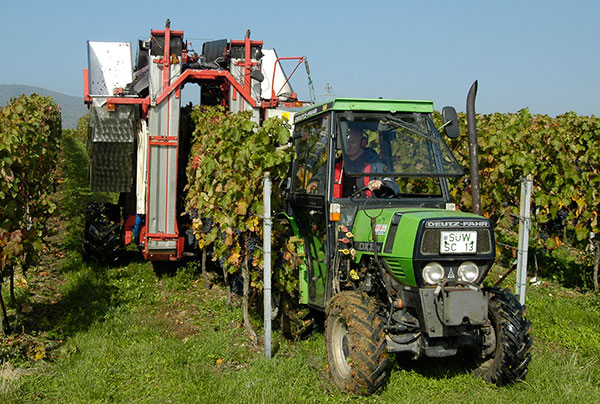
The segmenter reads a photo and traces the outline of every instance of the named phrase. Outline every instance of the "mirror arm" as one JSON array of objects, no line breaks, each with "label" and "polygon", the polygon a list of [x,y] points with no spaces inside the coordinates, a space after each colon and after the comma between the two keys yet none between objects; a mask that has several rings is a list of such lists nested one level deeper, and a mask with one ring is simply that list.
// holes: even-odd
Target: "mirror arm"
[{"label": "mirror arm", "polygon": [[440,132],[441,134],[442,129],[446,128],[445,127],[453,122],[453,120],[449,120],[437,129],[439,133]]}]

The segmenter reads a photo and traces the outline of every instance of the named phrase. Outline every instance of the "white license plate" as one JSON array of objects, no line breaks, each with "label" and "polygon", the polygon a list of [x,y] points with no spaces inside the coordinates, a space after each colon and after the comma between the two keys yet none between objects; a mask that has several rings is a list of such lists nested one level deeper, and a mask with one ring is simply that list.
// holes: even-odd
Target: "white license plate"
[{"label": "white license plate", "polygon": [[440,254],[476,253],[477,249],[477,231],[441,231],[440,244]]}]

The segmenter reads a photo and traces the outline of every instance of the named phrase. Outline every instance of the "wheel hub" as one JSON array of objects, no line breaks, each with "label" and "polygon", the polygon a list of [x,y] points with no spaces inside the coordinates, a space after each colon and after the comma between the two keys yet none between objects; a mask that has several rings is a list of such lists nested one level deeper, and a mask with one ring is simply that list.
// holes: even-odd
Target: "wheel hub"
[{"label": "wheel hub", "polygon": [[335,362],[335,368],[338,369],[341,377],[346,378],[350,377],[351,373],[351,369],[346,359],[350,353],[348,341],[348,329],[345,320],[341,317],[337,317],[334,323],[332,332],[333,352],[333,358]]}]

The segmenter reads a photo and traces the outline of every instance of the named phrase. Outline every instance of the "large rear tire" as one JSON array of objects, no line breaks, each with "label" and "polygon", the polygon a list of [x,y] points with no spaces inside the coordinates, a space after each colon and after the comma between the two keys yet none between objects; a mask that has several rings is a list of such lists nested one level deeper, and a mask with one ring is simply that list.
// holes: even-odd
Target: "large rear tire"
[{"label": "large rear tire", "polygon": [[531,359],[531,354],[529,350],[532,344],[532,340],[529,333],[531,324],[525,317],[526,308],[520,304],[516,297],[506,290],[502,290],[498,288],[490,288],[489,293],[489,303],[488,307],[489,317],[492,324],[492,335],[487,339],[495,342],[495,348],[479,365],[474,372],[486,381],[499,385],[508,385],[524,379],[528,371],[528,365]]},{"label": "large rear tire", "polygon": [[386,370],[388,362],[384,326],[373,299],[353,291],[343,291],[335,296],[329,306],[325,323],[325,337],[329,370],[336,385],[352,393],[364,395],[373,393],[384,384],[387,378]]},{"label": "large rear tire", "polygon": [[86,213],[84,236],[84,257],[89,260],[93,260],[97,262],[110,264],[117,261],[119,250],[121,246],[120,209],[119,205],[108,203],[91,203],[87,206]]}]

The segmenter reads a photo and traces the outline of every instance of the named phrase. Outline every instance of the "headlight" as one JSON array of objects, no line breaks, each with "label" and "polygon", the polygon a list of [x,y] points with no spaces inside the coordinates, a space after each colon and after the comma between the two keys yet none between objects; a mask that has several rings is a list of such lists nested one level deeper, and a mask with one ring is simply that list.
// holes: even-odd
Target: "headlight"
[{"label": "headlight", "polygon": [[444,276],[444,269],[439,263],[435,262],[430,262],[423,268],[422,275],[425,282],[431,285],[437,284]]},{"label": "headlight", "polygon": [[459,266],[458,271],[458,279],[469,282],[474,282],[479,276],[479,268],[474,262],[470,261],[466,261]]}]

